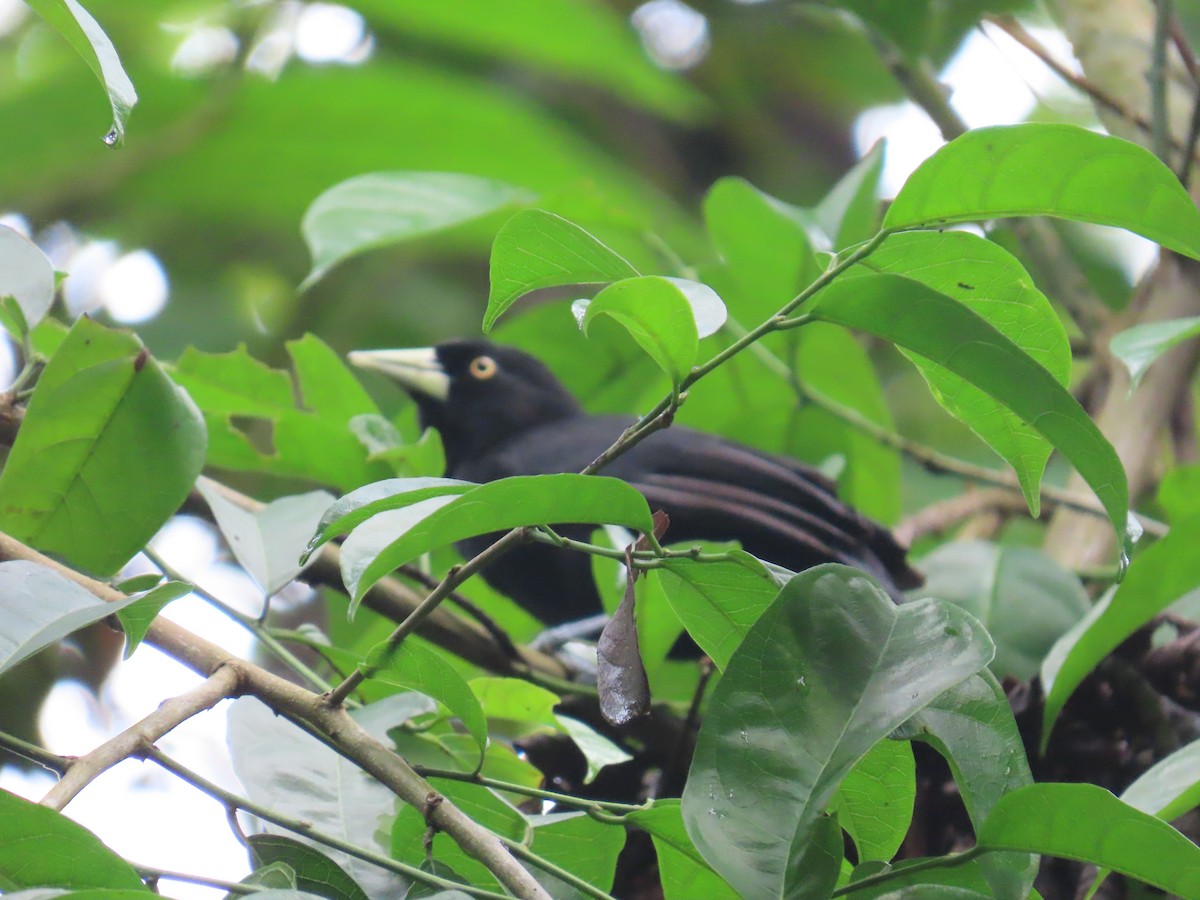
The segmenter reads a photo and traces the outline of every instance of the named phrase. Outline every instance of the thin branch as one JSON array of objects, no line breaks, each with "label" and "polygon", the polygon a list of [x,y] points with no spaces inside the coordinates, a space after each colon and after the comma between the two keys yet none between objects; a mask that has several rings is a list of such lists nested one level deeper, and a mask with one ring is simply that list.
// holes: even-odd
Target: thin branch
[{"label": "thin branch", "polygon": [[475,784],[506,792],[544,800],[586,811],[596,810],[618,814],[628,813],[648,809],[647,805],[638,805],[584,798],[500,780],[476,773],[422,766],[414,766],[417,772],[427,778],[441,778]]},{"label": "thin branch", "polygon": [[325,680],[276,639],[257,617],[246,615],[223,601],[213,593],[185,577],[148,546],[142,552],[167,578],[192,584],[192,592],[253,634],[265,648],[320,691],[327,691],[331,687]]},{"label": "thin branch", "polygon": [[991,513],[1020,514],[1027,510],[1024,499],[1017,493],[1004,489],[995,488],[972,491],[929,505],[900,522],[893,530],[896,537],[903,545],[910,546],[918,539],[931,534],[940,534],[962,521],[981,514]]},{"label": "thin branch", "polygon": [[167,880],[193,884],[223,890],[230,894],[245,895],[252,895],[268,889],[263,886],[238,883],[206,876],[191,874],[138,864],[134,864],[134,868],[144,880],[154,883],[160,880]]},{"label": "thin branch", "polygon": [[13,735],[0,731],[0,749],[6,750],[14,755],[39,765],[60,776],[67,772],[76,758],[57,755]]},{"label": "thin branch", "polygon": [[[441,796],[410,767],[408,763],[365,731],[343,708],[329,706],[323,698],[236,656],[171,621],[160,617],[151,625],[145,640],[206,678],[225,666],[237,671],[241,693],[257,697],[276,713],[301,719],[325,736],[328,743],[340,754],[371,775],[408,804],[422,810],[429,807],[429,798]],[[512,855],[496,836],[463,813],[456,805],[444,798],[429,811],[429,824],[450,835],[464,851],[487,867],[504,887],[518,897],[549,900],[549,895]],[[109,603],[125,597],[109,585],[90,578],[35,551],[6,534],[0,533],[0,560],[24,559],[50,568]]]},{"label": "thin branch", "polygon": [[290,816],[224,789],[178,762],[154,746],[145,748],[144,757],[165,769],[233,811],[243,811],[259,819],[389,871],[436,888],[461,890],[473,896],[488,898],[507,897],[493,892],[461,885],[396,860],[388,856],[351,843],[341,838],[316,829],[306,820]]},{"label": "thin branch", "polygon": [[40,801],[43,806],[60,811],[85,787],[101,774],[121,761],[139,754],[141,750],[195,715],[210,709],[222,700],[236,695],[239,690],[239,673],[233,666],[221,665],[201,684],[186,693],[163,702],[155,711],[87,754],[75,760],[65,774]]},{"label": "thin branch", "polygon": [[616,900],[612,896],[571,872],[545,859],[520,842],[506,837],[501,836],[502,841],[514,855],[523,860],[537,866],[563,882],[568,884],[580,893],[601,900]]},{"label": "thin branch", "polygon": [[1156,15],[1149,76],[1151,99],[1151,134],[1153,151],[1164,164],[1170,166],[1170,124],[1168,108],[1168,62],[1167,57],[1171,34],[1171,25],[1174,18],[1173,9],[1173,0],[1155,0]]}]

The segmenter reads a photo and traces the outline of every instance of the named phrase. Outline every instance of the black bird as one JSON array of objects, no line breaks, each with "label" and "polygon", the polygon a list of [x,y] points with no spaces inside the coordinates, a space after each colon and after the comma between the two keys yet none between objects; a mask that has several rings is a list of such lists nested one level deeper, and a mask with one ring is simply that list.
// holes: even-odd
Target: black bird
[{"label": "black bird", "polygon": [[[886,529],[839,500],[832,482],[810,466],[682,426],[654,433],[606,466],[600,473],[625,480],[645,496],[651,509],[663,509],[671,519],[664,541],[737,541],[754,556],[797,571],[829,561],[852,565],[871,573],[899,600],[901,590],[919,586],[923,578],[905,562],[905,551]],[[445,449],[447,476],[480,483],[510,476],[581,471],[617,439],[633,417],[589,415],[543,363],[523,351],[482,340],[460,339],[421,349],[361,351],[349,354],[353,365],[380,371],[394,378],[417,402],[422,426],[438,429]],[[602,610],[586,555],[538,543],[515,550],[482,572],[487,582],[549,625],[578,620]],[[468,557],[487,547],[495,535],[463,541],[459,548]],[[567,529],[562,533],[587,540],[590,528]]]}]

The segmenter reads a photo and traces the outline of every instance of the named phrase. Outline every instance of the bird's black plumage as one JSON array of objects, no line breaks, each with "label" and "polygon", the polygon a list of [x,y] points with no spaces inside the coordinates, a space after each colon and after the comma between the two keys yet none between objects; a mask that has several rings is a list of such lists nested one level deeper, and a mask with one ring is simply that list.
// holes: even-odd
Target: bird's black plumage
[{"label": "bird's black plumage", "polygon": [[[671,519],[665,541],[737,541],[755,556],[797,571],[825,562],[838,562],[863,568],[881,581],[893,595],[922,582],[889,531],[839,500],[832,482],[805,464],[687,428],[675,427],[654,433],[609,464],[601,473],[625,480],[644,494],[652,510],[663,509]],[[484,483],[507,476],[580,471],[615,441],[633,418],[591,415],[540,361],[522,351],[481,340],[452,340],[424,350],[357,352],[351,362],[390,374],[416,399],[423,425],[438,428],[446,451],[447,476]],[[516,549],[484,572],[485,579],[548,624],[574,621],[602,609],[585,555],[539,544]],[[492,538],[485,536],[465,542],[460,549],[469,555],[484,549]]]}]

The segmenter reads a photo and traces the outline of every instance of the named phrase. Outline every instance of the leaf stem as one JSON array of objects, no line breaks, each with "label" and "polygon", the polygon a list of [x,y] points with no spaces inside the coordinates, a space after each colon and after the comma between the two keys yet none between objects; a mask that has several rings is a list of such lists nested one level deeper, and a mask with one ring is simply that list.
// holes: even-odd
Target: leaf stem
[{"label": "leaf stem", "polygon": [[501,780],[475,773],[469,773],[453,770],[419,766],[414,766],[415,770],[425,778],[440,778],[477,784],[486,787],[567,805],[586,811],[598,811],[623,814],[646,809],[646,805],[639,805],[580,798],[570,795]]}]

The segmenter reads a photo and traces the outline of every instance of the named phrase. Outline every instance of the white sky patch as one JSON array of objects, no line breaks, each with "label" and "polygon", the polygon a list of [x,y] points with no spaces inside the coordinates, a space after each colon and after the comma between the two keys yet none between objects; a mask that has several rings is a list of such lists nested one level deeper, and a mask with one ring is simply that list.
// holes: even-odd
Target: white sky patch
[{"label": "white sky patch", "polygon": [[670,70],[684,70],[697,64],[706,56],[711,44],[707,17],[680,0],[650,0],[636,8],[631,15],[631,21],[640,34],[645,51],[660,67]]},{"label": "white sky patch", "polygon": [[300,58],[309,63],[357,63],[366,58],[373,43],[368,33],[364,19],[359,13],[345,6],[326,3],[311,3],[304,7],[296,20],[294,37],[295,51]]},{"label": "white sky patch", "polygon": [[122,255],[108,266],[99,278],[97,289],[99,300],[114,320],[123,324],[133,324],[146,321],[158,315],[166,305],[169,289],[166,273],[157,258],[149,250],[139,249]]}]

